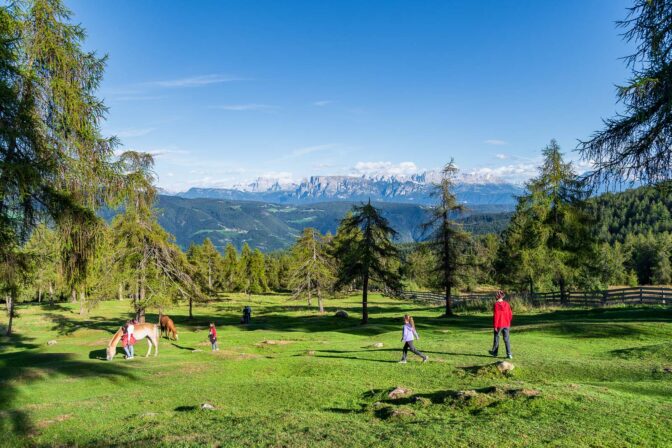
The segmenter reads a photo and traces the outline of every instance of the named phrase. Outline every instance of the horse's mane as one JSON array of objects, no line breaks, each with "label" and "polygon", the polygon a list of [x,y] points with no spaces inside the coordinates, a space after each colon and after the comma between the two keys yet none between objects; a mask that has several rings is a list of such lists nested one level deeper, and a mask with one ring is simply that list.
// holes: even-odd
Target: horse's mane
[{"label": "horse's mane", "polygon": [[119,341],[122,337],[123,333],[123,329],[121,326],[114,335],[109,344],[107,345],[110,346],[116,346],[119,342]]}]

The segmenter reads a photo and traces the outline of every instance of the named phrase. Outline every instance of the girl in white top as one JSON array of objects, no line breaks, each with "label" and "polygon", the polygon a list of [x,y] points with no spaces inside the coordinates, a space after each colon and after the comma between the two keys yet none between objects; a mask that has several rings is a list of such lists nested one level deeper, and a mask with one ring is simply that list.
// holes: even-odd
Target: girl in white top
[{"label": "girl in white top", "polygon": [[429,357],[418,351],[414,346],[414,340],[419,339],[419,336],[416,330],[412,316],[406,315],[404,317],[404,325],[402,331],[402,342],[404,342],[404,345],[402,353],[402,358],[400,363],[406,363],[407,354],[408,350],[419,356],[423,359],[423,363],[427,361]]}]

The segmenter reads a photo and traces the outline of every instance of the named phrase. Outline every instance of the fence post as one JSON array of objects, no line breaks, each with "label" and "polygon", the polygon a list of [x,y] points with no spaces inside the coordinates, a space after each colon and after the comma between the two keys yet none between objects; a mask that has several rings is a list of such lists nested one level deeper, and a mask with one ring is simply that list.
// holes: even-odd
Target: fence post
[{"label": "fence post", "polygon": [[643,289],[640,285],[640,304],[644,303],[643,302]]},{"label": "fence post", "polygon": [[609,294],[609,290],[608,289],[603,291],[602,304],[602,306],[606,306],[608,301]]}]

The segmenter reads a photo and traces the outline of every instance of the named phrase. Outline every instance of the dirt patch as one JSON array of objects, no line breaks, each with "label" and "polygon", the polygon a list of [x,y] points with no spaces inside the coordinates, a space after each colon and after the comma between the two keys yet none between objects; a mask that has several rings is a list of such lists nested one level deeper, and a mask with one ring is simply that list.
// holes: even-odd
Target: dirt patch
[{"label": "dirt patch", "polygon": [[259,355],[252,354],[246,353],[240,353],[232,351],[224,350],[224,351],[220,350],[218,351],[212,352],[215,356],[227,359],[234,360],[238,360],[255,359],[262,357]]},{"label": "dirt patch", "polygon": [[294,343],[294,341],[282,340],[264,340],[257,344],[255,346],[262,347],[268,346],[285,345]]},{"label": "dirt patch", "polygon": [[44,371],[34,368],[27,368],[22,371],[22,373],[13,379],[12,378],[12,382],[21,383],[26,383],[44,379],[48,376]]},{"label": "dirt patch", "polygon": [[199,373],[207,370],[207,366],[198,364],[192,364],[194,365],[189,365],[182,367],[179,371],[182,373],[191,374],[195,373]]},{"label": "dirt patch", "polygon": [[63,422],[64,421],[68,420],[73,417],[72,416],[71,414],[64,414],[55,417],[51,419],[42,420],[38,422],[36,426],[41,429],[45,428],[55,423]]}]

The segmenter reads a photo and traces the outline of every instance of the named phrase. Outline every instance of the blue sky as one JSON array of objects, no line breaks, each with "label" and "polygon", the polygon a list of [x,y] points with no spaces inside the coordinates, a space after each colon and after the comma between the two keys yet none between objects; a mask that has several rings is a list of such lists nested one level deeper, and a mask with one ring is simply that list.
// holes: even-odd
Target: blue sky
[{"label": "blue sky", "polygon": [[624,17],[630,2],[618,0],[510,1],[197,1],[113,1],[72,0],[67,3],[88,33],[87,47],[110,56],[101,95],[111,109],[104,131],[120,136],[125,148],[154,152],[159,186],[176,191],[195,186],[230,186],[263,176],[297,180],[315,174],[403,174],[438,168],[453,157],[460,168],[518,181],[532,174],[541,148],[555,137],[571,159],[578,139],[585,139],[616,111],[615,87],[629,75],[620,58],[632,50],[622,40],[614,22]]}]

